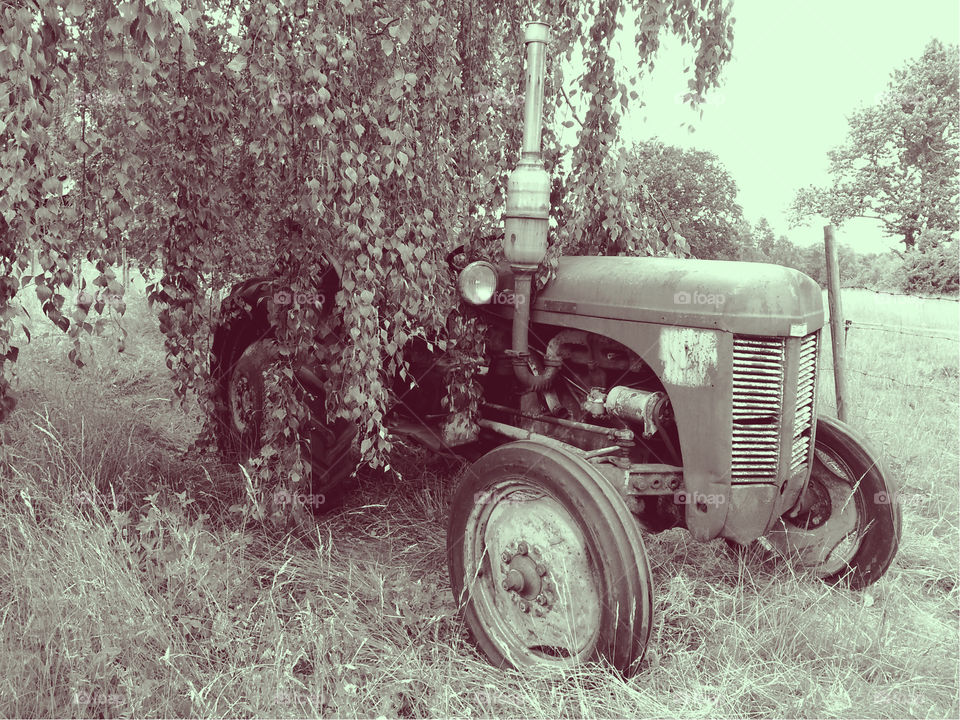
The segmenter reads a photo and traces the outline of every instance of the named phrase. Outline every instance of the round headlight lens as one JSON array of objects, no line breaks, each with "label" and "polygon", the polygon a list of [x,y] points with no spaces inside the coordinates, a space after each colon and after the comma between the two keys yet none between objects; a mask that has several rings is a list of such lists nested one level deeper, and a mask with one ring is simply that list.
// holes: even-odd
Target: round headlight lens
[{"label": "round headlight lens", "polygon": [[459,276],[458,283],[461,295],[467,302],[476,305],[486,304],[490,302],[497,288],[497,274],[495,268],[490,263],[483,261],[476,261],[466,266]]}]

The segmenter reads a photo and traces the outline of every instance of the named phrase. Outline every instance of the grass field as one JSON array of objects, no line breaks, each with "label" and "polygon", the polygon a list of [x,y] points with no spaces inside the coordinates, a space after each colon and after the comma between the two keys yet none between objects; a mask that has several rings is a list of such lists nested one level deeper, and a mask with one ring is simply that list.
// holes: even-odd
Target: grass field
[{"label": "grass field", "polygon": [[[729,551],[722,542],[698,544],[680,530],[646,538],[656,584],[655,619],[644,670],[629,682],[590,664],[560,681],[493,669],[467,644],[448,585],[444,551],[447,504],[457,468],[414,455],[400,462],[402,478],[383,482],[364,477],[341,513],[288,530],[254,521],[230,508],[244,504],[244,475],[214,459],[182,457],[200,426],[197,415],[171,407],[161,337],[141,295],[134,294],[122,323],[130,332],[118,354],[116,328],[94,342],[81,371],[67,362],[68,341],[36,320],[15,369],[19,407],[2,432],[0,519],[0,716],[15,717],[205,716],[468,717],[958,717],[958,354],[957,341],[852,326],[849,336],[851,422],[873,441],[901,486],[905,537],[889,575],[862,594],[839,590]],[[845,296],[847,316],[855,321],[957,334],[958,304],[851,292]],[[820,391],[822,411],[831,414],[832,390],[827,353]]]}]

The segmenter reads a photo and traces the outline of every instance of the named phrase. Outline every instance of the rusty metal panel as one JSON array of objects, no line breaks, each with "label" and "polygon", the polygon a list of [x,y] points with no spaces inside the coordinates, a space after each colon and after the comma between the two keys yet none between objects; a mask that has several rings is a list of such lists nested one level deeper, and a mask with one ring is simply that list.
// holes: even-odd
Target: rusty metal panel
[{"label": "rusty metal panel", "polygon": [[[696,502],[686,506],[686,523],[692,535],[701,542],[717,537],[723,527],[728,507],[725,499],[730,487],[730,411],[731,377],[729,370],[732,335],[721,331],[699,329],[692,342],[683,345],[677,338],[691,339],[670,326],[550,312],[534,308],[531,321],[563,328],[583,329],[615,340],[635,352],[660,378],[669,397],[678,428],[681,454],[684,460],[683,475],[685,488],[689,493],[717,498],[717,502],[708,504],[705,511]],[[688,381],[695,375],[696,383],[680,384],[668,381],[665,366],[672,362],[680,373],[671,377]],[[664,336],[669,338],[669,352],[661,347]]]},{"label": "rusty metal panel", "polygon": [[776,503],[779,493],[778,488],[773,484],[736,485],[730,488],[728,520],[723,529],[722,535],[742,544],[746,544],[762,536],[768,530],[772,508]]}]

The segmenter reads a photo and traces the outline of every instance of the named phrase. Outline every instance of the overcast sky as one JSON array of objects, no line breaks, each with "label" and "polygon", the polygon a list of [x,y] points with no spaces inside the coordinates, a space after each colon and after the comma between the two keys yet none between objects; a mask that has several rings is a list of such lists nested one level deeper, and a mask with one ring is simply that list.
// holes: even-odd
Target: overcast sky
[{"label": "overcast sky", "polygon": [[[787,210],[796,189],[809,184],[827,184],[827,151],[845,140],[847,115],[859,105],[871,104],[884,90],[891,71],[920,54],[931,37],[955,44],[960,33],[960,4],[955,0],[916,0],[912,3],[869,0],[735,0],[733,58],[724,71],[724,84],[704,108],[703,118],[676,99],[687,89],[683,68],[693,56],[676,43],[664,44],[654,74],[642,84],[646,107],[626,118],[624,130],[626,142],[657,136],[667,143],[714,152],[735,179],[746,217],[753,222],[766,215],[777,234],[783,233],[800,246],[822,241],[822,220],[806,228],[788,229]],[[897,242],[884,236],[870,220],[844,225],[837,238],[861,251],[881,251]],[[630,48],[625,46],[622,58],[629,66]],[[691,134],[684,123],[695,125]]]}]

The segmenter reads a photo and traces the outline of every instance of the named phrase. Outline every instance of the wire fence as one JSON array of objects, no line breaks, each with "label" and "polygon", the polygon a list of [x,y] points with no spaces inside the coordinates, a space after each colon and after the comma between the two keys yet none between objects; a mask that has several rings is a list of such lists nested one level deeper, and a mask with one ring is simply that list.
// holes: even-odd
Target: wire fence
[{"label": "wire fence", "polygon": [[[844,344],[849,347],[850,329],[860,329],[867,333],[876,332],[907,336],[913,338],[925,338],[953,344],[958,352],[958,366],[960,366],[960,323],[957,333],[951,333],[947,329],[876,322],[866,322],[847,319],[844,322]],[[900,378],[850,367],[848,364],[847,371],[869,378],[892,383],[905,388],[928,391],[944,395],[946,388],[942,385],[922,384],[904,381]],[[901,293],[882,291],[864,287],[844,287],[843,290],[863,290],[882,295],[928,300],[941,300],[949,302],[958,302],[959,298],[909,295]],[[881,355],[896,356],[896,353],[881,353],[873,352],[873,358]],[[956,368],[957,372],[954,379],[960,374],[960,368]],[[857,338],[855,333],[853,341],[857,342]]]},{"label": "wire fence", "polygon": [[873,288],[869,288],[864,286],[843,286],[841,290],[859,290],[871,292],[876,294],[900,297],[906,297],[927,300],[940,300],[948,302],[960,302],[960,296],[947,296],[943,295],[939,296],[917,295],[891,291],[878,290]]},{"label": "wire fence", "polygon": [[879,323],[871,323],[848,320],[845,320],[845,341],[849,336],[849,330],[853,327],[858,327],[878,331],[920,337],[935,339],[942,339],[956,342],[960,342],[960,335],[947,333],[935,328],[904,328],[892,325]]}]

